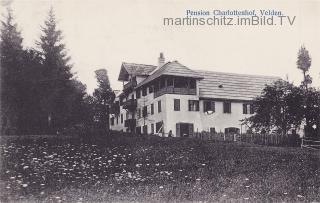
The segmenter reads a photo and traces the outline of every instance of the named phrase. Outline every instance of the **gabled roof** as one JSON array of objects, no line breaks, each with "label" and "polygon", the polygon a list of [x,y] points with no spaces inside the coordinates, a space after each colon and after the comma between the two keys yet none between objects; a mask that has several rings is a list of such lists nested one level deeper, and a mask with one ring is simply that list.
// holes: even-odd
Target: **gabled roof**
[{"label": "gabled roof", "polygon": [[129,75],[140,76],[148,76],[152,71],[156,69],[156,66],[152,65],[141,64],[129,63],[123,62],[121,66],[121,69],[118,78],[119,81],[127,81]]},{"label": "gabled roof", "polygon": [[172,61],[174,62],[168,62],[156,70],[144,80],[140,83],[139,83],[137,87],[139,87],[150,82],[159,77],[163,75],[168,75],[186,77],[190,77],[194,78],[201,79],[203,78],[202,74],[190,69],[187,67],[181,64],[177,61]]},{"label": "gabled roof", "polygon": [[266,84],[270,84],[277,80],[282,79],[278,77],[268,76],[249,75],[243,74],[228,73],[208,71],[196,71],[204,76],[204,79],[199,81],[199,89],[200,97],[203,98],[227,99],[242,100],[251,100],[260,95]]}]

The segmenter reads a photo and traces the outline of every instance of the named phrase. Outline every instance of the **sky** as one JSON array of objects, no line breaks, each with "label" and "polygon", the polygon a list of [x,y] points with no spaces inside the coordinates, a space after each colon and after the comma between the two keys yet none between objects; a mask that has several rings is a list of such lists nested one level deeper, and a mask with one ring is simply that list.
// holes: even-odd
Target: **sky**
[{"label": "sky", "polygon": [[[58,28],[62,30],[65,44],[73,66],[72,70],[81,82],[87,85],[87,89],[90,94],[97,85],[94,75],[94,71],[102,68],[107,69],[112,88],[116,90],[122,89],[122,83],[117,80],[122,62],[129,62],[156,65],[160,52],[164,53],[166,61],[177,60],[184,65],[192,69],[196,69],[249,74],[278,76],[300,85],[302,78],[302,72],[296,68],[296,64],[298,49],[304,44],[313,59],[309,74],[313,77],[313,86],[320,87],[320,0],[274,0],[262,1],[244,0],[240,1],[232,0],[162,0],[158,1],[146,0],[51,0],[1,0],[1,14],[5,12],[5,5],[10,3],[16,21],[24,39],[23,43],[25,47],[35,47],[35,42],[41,34],[40,27],[43,23],[51,6],[54,10],[58,21]],[[281,26],[163,26],[163,17],[185,17],[186,10],[198,11],[229,10],[240,10],[277,10],[291,17],[296,16],[294,24]]]}]

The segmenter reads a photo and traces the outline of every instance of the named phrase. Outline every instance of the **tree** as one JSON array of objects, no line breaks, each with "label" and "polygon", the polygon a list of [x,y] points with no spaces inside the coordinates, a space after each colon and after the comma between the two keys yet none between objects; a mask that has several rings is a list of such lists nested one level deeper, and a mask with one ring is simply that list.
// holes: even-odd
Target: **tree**
[{"label": "tree", "polygon": [[52,7],[49,12],[48,17],[42,30],[43,33],[38,44],[40,47],[43,58],[43,79],[40,85],[41,87],[41,106],[43,111],[46,112],[48,132],[52,133],[63,128],[74,124],[77,117],[75,113],[78,111],[85,94],[85,86],[75,79],[74,80],[73,75],[71,72],[71,67],[68,63],[70,59],[66,53],[65,46],[62,42],[62,32],[57,29],[56,20]]},{"label": "tree", "polygon": [[271,85],[267,85],[264,89],[261,96],[257,97],[254,102],[254,106],[255,114],[247,119],[246,118],[245,123],[251,125],[249,126],[259,132],[263,131],[268,132],[275,131],[284,135],[292,128],[299,128],[303,119],[303,103],[304,97],[303,92],[301,89],[286,81],[280,80]]},{"label": "tree", "polygon": [[297,66],[298,69],[302,70],[303,74],[303,79],[301,83],[301,86],[304,88],[305,96],[304,104],[303,104],[305,108],[304,114],[305,122],[305,135],[308,136],[309,136],[312,126],[311,122],[309,121],[313,118],[308,117],[311,115],[307,112],[313,111],[312,110],[308,108],[310,108],[309,102],[311,101],[308,100],[313,99],[308,96],[309,94],[309,89],[308,84],[309,86],[312,82],[312,77],[308,74],[311,65],[311,61],[312,61],[308,51],[304,46],[301,46],[301,47],[298,53]]},{"label": "tree", "polygon": [[39,83],[43,80],[42,63],[42,57],[41,53],[33,49],[28,49],[23,51],[23,62],[22,77],[20,78],[22,86],[19,95],[19,97],[22,102],[19,108],[21,113],[18,120],[19,126],[19,131],[23,134],[40,134],[44,131],[44,127],[46,123],[43,122],[43,118],[44,112],[40,109],[41,93]]},{"label": "tree", "polygon": [[105,129],[108,131],[110,129],[109,122],[110,107],[112,104],[115,98],[115,93],[112,91],[106,69],[100,69],[95,71],[95,76],[97,80],[98,84],[98,87],[94,90],[93,95],[96,101],[96,108],[95,112],[96,114],[96,119],[97,119],[99,123],[101,128]]},{"label": "tree", "polygon": [[298,53],[297,66],[298,69],[302,70],[303,74],[303,78],[302,85],[306,90],[308,87],[308,85],[312,83],[312,79],[310,75],[308,74],[311,64],[311,58],[307,49],[303,46],[302,45]]},{"label": "tree", "polygon": [[2,21],[1,34],[1,49],[0,47],[1,55],[1,113],[1,133],[5,134],[9,134],[18,133],[18,128],[19,108],[21,101],[19,94],[21,91],[21,87],[24,87],[21,85],[22,69],[22,57],[23,53],[22,40],[23,40],[20,33],[17,28],[17,24],[14,21],[12,11],[9,7],[7,10],[8,12],[5,21]]}]

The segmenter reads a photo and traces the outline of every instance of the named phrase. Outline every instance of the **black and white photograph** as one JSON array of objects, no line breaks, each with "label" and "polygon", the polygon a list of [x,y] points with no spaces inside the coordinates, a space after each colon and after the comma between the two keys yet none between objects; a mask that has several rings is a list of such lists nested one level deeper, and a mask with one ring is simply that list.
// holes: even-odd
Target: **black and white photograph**
[{"label": "black and white photograph", "polygon": [[0,203],[56,203],[136,202],[140,203],[230,202],[320,202],[320,0],[118,0],[0,0]]}]

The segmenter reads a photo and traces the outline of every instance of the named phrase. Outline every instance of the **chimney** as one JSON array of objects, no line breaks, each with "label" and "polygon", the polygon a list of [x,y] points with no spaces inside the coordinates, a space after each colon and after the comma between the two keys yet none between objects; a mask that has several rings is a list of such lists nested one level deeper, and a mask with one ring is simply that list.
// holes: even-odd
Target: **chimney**
[{"label": "chimney", "polygon": [[158,60],[158,67],[160,67],[164,65],[165,63],[165,59],[163,53],[161,52],[159,57]]}]

